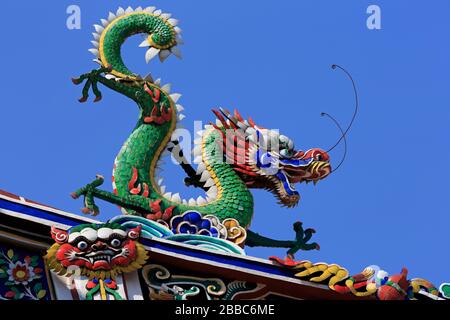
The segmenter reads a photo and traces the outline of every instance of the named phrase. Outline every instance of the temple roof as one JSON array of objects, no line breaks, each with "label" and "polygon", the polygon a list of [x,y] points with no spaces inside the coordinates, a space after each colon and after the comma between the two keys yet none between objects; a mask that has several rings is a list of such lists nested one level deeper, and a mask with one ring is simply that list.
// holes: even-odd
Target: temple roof
[{"label": "temple roof", "polygon": [[[209,249],[156,237],[142,237],[141,242],[149,254],[151,262],[175,266],[183,272],[197,272],[201,270],[204,275],[263,284],[267,295],[273,295],[295,299],[376,299],[376,294],[354,294],[361,291],[355,282],[354,290],[346,290],[345,285],[339,283],[342,279],[346,280],[349,275],[347,270],[334,264],[315,264],[308,261],[296,261],[273,258],[269,260],[230,252],[225,252]],[[104,222],[60,210],[8,192],[0,190],[0,240],[31,247],[44,251],[54,242],[50,235],[51,226],[66,229],[80,224],[93,223],[99,224]],[[443,299],[436,291],[426,290],[420,286],[415,295],[416,298]],[[336,271],[332,277],[325,277],[326,271],[332,272]],[[347,277],[337,278],[339,272],[343,274],[347,273]],[[250,292],[248,298],[253,297]]]}]

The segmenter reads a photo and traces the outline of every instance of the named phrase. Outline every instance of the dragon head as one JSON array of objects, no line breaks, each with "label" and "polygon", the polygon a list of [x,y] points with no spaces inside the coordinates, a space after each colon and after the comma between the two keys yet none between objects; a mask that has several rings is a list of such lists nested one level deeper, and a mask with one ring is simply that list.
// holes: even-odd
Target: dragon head
[{"label": "dragon head", "polygon": [[128,231],[118,224],[111,224],[107,223],[102,225],[92,224],[83,224],[75,227],[67,231],[52,227],[51,232],[52,237],[56,242],[48,251],[46,257],[51,268],[64,274],[71,268],[80,268],[82,275],[94,276],[98,278],[102,278],[112,276],[113,278],[116,274],[133,270],[144,264],[147,257],[145,250],[141,244],[136,241],[140,236],[141,226],[137,227]]},{"label": "dragon head", "polygon": [[311,182],[315,184],[320,180],[328,176],[331,172],[330,158],[326,151],[316,148],[305,151],[295,149],[293,141],[286,136],[281,134],[276,130],[269,130],[256,125],[251,118],[244,120],[236,110],[233,115],[228,110],[220,109],[220,111],[213,110],[218,120],[213,126],[223,134],[223,150],[227,163],[231,164],[240,177],[249,188],[264,188],[275,194],[281,204],[288,207],[292,207],[298,204],[300,197],[299,193],[295,190],[294,184],[303,182],[307,183]]}]

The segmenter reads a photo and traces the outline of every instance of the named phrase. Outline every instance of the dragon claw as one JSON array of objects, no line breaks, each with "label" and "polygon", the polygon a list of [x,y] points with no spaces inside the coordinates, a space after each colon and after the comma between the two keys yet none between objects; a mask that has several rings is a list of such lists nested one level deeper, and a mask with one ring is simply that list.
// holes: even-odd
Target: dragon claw
[{"label": "dragon claw", "polygon": [[73,192],[69,195],[74,199],[78,199],[79,197],[79,195],[75,192]]},{"label": "dragon claw", "polygon": [[81,212],[84,214],[90,214],[92,211],[90,208],[84,207],[81,209]]},{"label": "dragon claw", "polygon": [[84,202],[85,206],[81,210],[82,213],[87,214],[91,214],[95,216],[99,214],[99,207],[95,204],[94,200],[95,194],[97,190],[96,188],[103,184],[104,180],[103,176],[99,175],[96,175],[96,179],[92,182],[74,192],[70,194],[73,199],[77,199],[81,196],[84,196]]},{"label": "dragon claw", "polygon": [[293,241],[291,246],[287,253],[288,257],[294,257],[294,254],[300,250],[308,251],[309,250],[320,250],[320,246],[316,243],[308,243],[311,238],[312,234],[316,232],[315,230],[310,228],[305,230],[303,228],[303,223],[299,221],[294,223],[293,228],[296,234],[295,240]]},{"label": "dragon claw", "polygon": [[299,221],[298,221],[294,223],[293,226],[294,231],[297,232],[302,231],[303,229],[302,227],[303,223]]},{"label": "dragon claw", "polygon": [[73,83],[73,84],[78,85],[82,83],[82,79],[78,78],[73,78],[71,79]]},{"label": "dragon claw", "polygon": [[80,84],[86,80],[85,84],[82,91],[83,97],[79,99],[79,102],[83,102],[87,101],[88,97],[88,93],[91,88],[96,97],[95,98],[94,102],[98,102],[102,99],[102,95],[97,86],[97,82],[98,82],[101,74],[105,72],[111,72],[113,68],[109,66],[108,68],[103,67],[97,70],[92,70],[91,72],[83,74],[77,78],[71,78],[72,82],[76,85]]}]

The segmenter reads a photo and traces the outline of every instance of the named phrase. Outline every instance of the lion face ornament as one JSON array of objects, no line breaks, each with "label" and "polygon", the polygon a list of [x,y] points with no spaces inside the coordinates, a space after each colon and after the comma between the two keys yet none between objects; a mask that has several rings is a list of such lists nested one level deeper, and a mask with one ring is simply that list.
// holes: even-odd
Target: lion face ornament
[{"label": "lion face ornament", "polygon": [[51,234],[56,243],[49,249],[46,256],[50,268],[59,274],[73,273],[73,270],[79,269],[82,275],[103,279],[111,277],[113,278],[118,274],[131,271],[140,268],[145,262],[147,258],[147,254],[144,248],[138,241],[141,231],[141,226],[128,230],[118,224],[85,224],[74,227],[67,231],[52,227]]}]

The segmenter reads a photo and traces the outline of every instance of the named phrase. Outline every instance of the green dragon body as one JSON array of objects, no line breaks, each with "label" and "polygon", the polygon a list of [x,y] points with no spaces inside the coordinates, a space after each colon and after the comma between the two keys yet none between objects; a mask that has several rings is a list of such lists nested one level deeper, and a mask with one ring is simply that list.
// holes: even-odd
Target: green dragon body
[{"label": "green dragon body", "polygon": [[[115,159],[113,175],[113,193],[97,189],[103,182],[103,177],[98,176],[96,180],[73,193],[74,198],[85,196],[85,206],[82,212],[97,214],[99,210],[94,201],[94,197],[119,205],[126,214],[138,215],[162,222],[194,210],[204,216],[215,216],[219,221],[232,220],[245,230],[251,223],[254,205],[250,188],[266,188],[275,194],[281,204],[291,207],[297,204],[300,197],[292,185],[299,182],[316,182],[331,173],[328,154],[320,149],[311,149],[305,152],[295,150],[291,140],[275,131],[261,128],[250,119],[244,120],[237,111],[233,114],[226,110],[213,111],[217,118],[216,123],[205,126],[194,152],[197,169],[193,169],[183,156],[181,164],[190,177],[185,181],[206,191],[206,196],[185,201],[177,194],[166,193],[157,174],[158,163],[163,153],[170,151],[175,155],[182,156],[182,151],[173,134],[179,121],[184,117],[181,113],[183,107],[177,104],[180,94],[170,94],[170,85],[163,85],[149,77],[143,78],[127,69],[121,57],[121,46],[128,37],[137,34],[148,35],[140,47],[147,47],[146,62],[157,56],[163,61],[171,54],[181,57],[178,46],[182,42],[176,20],[152,7],[144,9],[120,9],[115,13],[110,13],[108,19],[102,20],[102,25],[95,25],[94,42],[95,48],[90,50],[96,57],[101,67],[72,80],[76,85],[85,81],[81,102],[87,101],[90,87],[96,96],[95,101],[99,101],[102,96],[96,84],[101,84],[132,99],[139,107],[139,118],[135,128]],[[247,239],[247,245],[263,245],[314,249],[317,245],[304,246],[310,235],[297,237],[295,241],[275,241],[249,232],[255,240]],[[227,143],[229,131],[233,133],[233,143]],[[303,229],[297,225],[297,235],[303,235]]]}]

